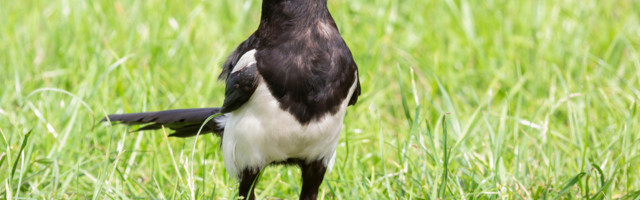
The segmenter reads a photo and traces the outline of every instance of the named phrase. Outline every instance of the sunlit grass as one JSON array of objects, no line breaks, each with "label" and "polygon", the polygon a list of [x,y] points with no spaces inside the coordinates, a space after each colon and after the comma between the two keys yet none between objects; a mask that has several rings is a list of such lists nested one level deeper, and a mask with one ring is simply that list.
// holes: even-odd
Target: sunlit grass
[{"label": "sunlit grass", "polygon": [[[633,199],[640,195],[640,16],[640,2],[631,0],[605,1],[588,0],[530,1],[489,0],[485,1],[452,0],[436,1],[406,0],[329,0],[330,9],[359,66],[363,92],[357,105],[348,110],[339,144],[336,164],[320,189],[324,199],[498,199],[580,198]],[[218,138],[208,135],[187,139],[167,138],[168,131],[132,133],[124,126],[110,126],[97,122],[107,114],[222,105],[224,85],[216,79],[226,56],[258,26],[260,0],[162,1],[3,0],[0,4],[0,131],[0,199],[36,198],[41,199],[119,199],[150,198],[171,199],[202,198],[207,199],[234,198],[238,184],[225,173]],[[264,170],[257,190],[260,197],[296,199],[300,188],[299,169],[279,166]]]}]

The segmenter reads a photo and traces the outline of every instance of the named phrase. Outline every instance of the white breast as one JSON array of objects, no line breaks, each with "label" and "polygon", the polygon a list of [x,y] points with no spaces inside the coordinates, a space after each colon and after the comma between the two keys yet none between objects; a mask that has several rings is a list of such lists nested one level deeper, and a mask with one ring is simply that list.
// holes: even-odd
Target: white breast
[{"label": "white breast", "polygon": [[319,120],[313,121],[303,126],[290,113],[281,109],[278,102],[271,94],[265,83],[261,79],[259,85],[252,96],[243,106],[227,115],[222,145],[223,157],[227,171],[231,177],[238,177],[239,170],[250,169],[261,169],[271,162],[283,161],[289,158],[305,158],[309,161],[323,159],[325,165],[331,168],[335,157],[335,151],[347,105],[356,87],[356,81],[351,87],[348,95],[342,103],[338,112],[334,114],[328,114]]}]

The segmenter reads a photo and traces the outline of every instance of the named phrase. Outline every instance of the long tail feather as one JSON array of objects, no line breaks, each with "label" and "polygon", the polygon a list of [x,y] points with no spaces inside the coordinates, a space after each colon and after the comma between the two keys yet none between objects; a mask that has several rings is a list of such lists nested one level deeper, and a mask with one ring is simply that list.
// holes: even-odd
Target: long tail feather
[{"label": "long tail feather", "polygon": [[[186,137],[195,136],[206,119],[213,115],[220,113],[220,108],[199,108],[195,109],[181,109],[152,112],[121,114],[115,114],[109,115],[101,120],[104,122],[108,121],[128,125],[145,125],[135,131],[152,130],[159,129],[163,127],[169,128],[175,131],[175,132],[168,136],[177,137]],[[206,123],[200,134],[212,133],[212,132],[219,136],[222,136],[224,129],[224,115],[217,116]]]}]

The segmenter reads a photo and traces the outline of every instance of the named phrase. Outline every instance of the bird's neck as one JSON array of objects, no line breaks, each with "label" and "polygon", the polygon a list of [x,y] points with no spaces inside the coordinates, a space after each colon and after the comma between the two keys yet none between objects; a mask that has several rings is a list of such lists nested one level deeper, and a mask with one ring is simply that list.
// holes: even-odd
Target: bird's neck
[{"label": "bird's neck", "polygon": [[303,29],[312,26],[321,21],[333,21],[327,7],[327,0],[263,0],[260,25],[257,31],[267,35],[278,34],[296,29]]}]

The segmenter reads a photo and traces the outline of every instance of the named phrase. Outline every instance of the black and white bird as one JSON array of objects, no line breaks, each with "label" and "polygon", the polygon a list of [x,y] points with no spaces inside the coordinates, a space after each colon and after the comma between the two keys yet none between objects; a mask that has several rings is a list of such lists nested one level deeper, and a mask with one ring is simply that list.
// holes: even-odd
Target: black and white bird
[{"label": "black and white bird", "polygon": [[109,115],[102,120],[130,125],[145,125],[137,130],[149,130],[167,127],[176,131],[170,136],[183,137],[195,136],[207,118],[218,113],[223,113],[207,123],[201,133],[215,133],[221,137],[221,145],[225,167],[230,176],[239,178],[239,195],[248,199],[256,198],[252,187],[257,183],[259,172],[267,166],[277,164],[291,164],[300,166],[302,175],[302,187],[300,199],[315,199],[326,172],[333,165],[340,132],[347,106],[355,104],[361,91],[356,64],[348,47],[340,35],[336,25],[327,8],[327,0],[263,0],[259,27],[251,36],[237,47],[224,64],[219,79],[226,81],[225,98],[222,107],[174,110],[154,112]]}]

